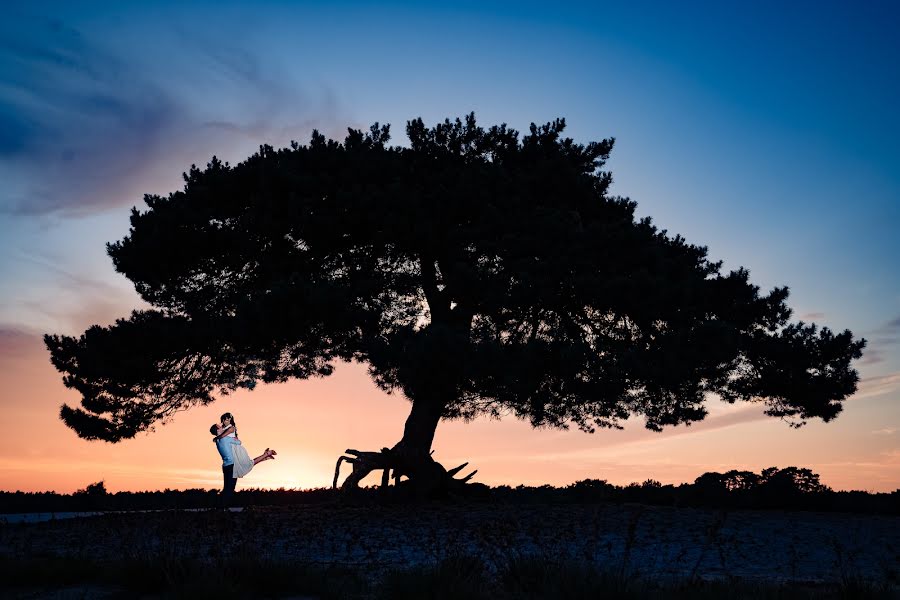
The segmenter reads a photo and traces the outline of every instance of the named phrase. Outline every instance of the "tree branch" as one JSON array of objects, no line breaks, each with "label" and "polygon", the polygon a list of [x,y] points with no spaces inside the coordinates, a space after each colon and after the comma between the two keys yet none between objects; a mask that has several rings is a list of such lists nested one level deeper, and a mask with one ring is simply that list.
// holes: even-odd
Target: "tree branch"
[{"label": "tree branch", "polygon": [[449,316],[450,309],[448,296],[446,292],[438,289],[436,262],[433,257],[422,253],[420,256],[420,269],[422,276],[422,288],[428,303],[432,322],[439,321],[446,321]]}]

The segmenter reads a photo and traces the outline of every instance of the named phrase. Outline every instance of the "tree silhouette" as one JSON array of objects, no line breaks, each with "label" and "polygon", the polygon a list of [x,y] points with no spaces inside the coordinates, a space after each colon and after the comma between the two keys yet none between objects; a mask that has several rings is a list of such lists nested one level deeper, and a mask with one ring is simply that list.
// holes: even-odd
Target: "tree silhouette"
[{"label": "tree silhouette", "polygon": [[80,489],[75,492],[76,495],[97,496],[106,496],[108,493],[106,489],[104,480],[87,485],[86,488]]},{"label": "tree silhouette", "polygon": [[389,126],[373,125],[368,132],[351,130],[342,144],[314,132],[310,144],[275,150],[268,145],[236,167],[213,158],[205,169],[190,168],[182,192],[145,196],[147,211],[132,209],[130,234],[107,247],[115,267],[155,309],[136,312],[108,327],[93,326],[79,337],[45,335],[53,364],[82,396],[81,408],[61,407],[61,419],[82,438],[115,441],[131,437],[178,411],[255,384],[329,375],[338,360],[362,362],[380,389],[401,392],[412,404],[401,441],[380,453],[356,452],[349,487],[374,468],[391,469],[431,488],[449,482],[448,472],[429,456],[439,420],[514,415],[538,427],[614,428],[631,415],[642,415],[651,430],[705,418],[705,395],[764,403],[766,413],[798,425],[815,416],[829,422],[841,411],[841,401],[855,391],[858,376],[849,363],[860,356],[866,341],[805,323],[788,324],[787,287],[761,295],[743,268],[723,274],[705,250],[635,217],[635,202],[608,194],[611,174],[601,169],[613,146],[613,139],[581,145],[562,137],[564,120],[534,126],[525,137],[503,125],[484,130],[472,115],[427,128],[420,119],[407,122],[408,147],[389,147]]}]

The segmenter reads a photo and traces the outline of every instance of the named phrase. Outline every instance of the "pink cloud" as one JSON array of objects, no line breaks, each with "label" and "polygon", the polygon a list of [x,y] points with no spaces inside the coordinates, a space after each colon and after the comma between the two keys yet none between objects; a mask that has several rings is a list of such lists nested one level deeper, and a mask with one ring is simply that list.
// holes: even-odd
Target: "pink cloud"
[{"label": "pink cloud", "polygon": [[7,358],[20,358],[37,355],[43,349],[42,334],[36,331],[14,325],[0,323],[0,359]]},{"label": "pink cloud", "polygon": [[858,391],[852,398],[859,399],[878,396],[893,392],[900,387],[900,371],[882,376],[865,378],[860,383]]}]

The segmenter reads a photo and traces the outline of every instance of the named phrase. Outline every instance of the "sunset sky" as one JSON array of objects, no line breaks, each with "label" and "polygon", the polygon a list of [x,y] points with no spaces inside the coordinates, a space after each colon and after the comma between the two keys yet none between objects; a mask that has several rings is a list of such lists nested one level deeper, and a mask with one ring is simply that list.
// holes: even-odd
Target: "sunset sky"
[{"label": "sunset sky", "polygon": [[617,141],[608,165],[614,176],[613,193],[631,198],[659,226],[704,246],[729,269],[745,266],[763,291],[787,284],[795,320],[810,321],[869,340],[858,368],[862,384],[835,421],[792,429],[754,404],[729,406],[712,398],[706,421],[653,434],[636,418],[621,431],[536,430],[517,420],[441,423],[433,457],[449,467],[468,460],[484,484],[555,484],[595,477],[619,484],[651,478],[666,483],[690,482],[705,471],[795,466],[812,468],[832,488],[889,491],[900,488],[900,116],[900,7],[886,0],[861,3],[839,2],[458,2],[439,4],[346,2],[30,2],[4,8],[0,38],[0,490],[70,492],[102,479],[110,491],[221,486],[220,462],[207,430],[223,411],[234,412],[244,444],[254,455],[270,445],[280,453],[239,482],[240,487],[329,487],[337,458],[346,448],[379,449],[399,441],[409,405],[402,397],[383,395],[367,377],[364,366],[341,364],[330,378],[259,387],[183,413],[154,431],[117,444],[82,441],[57,418],[61,403],[78,404],[78,393],[65,388],[40,338],[45,332],[77,335],[92,324],[108,324],[143,305],[127,279],[115,273],[104,246],[127,235],[130,207],[144,208],[142,194],[174,192],[191,164],[205,165],[212,155],[236,163],[264,144],[306,143],[313,128],[343,140],[347,127],[366,128],[375,121],[392,124],[393,144],[405,145],[405,121],[421,116],[428,125],[473,111],[484,127],[504,122],[519,130],[565,116],[568,135],[583,143],[613,136]]}]

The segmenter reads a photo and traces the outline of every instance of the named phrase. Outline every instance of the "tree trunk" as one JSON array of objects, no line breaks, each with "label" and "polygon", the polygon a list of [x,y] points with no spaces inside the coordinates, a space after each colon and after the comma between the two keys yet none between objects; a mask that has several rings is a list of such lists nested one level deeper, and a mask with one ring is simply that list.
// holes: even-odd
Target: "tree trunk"
[{"label": "tree trunk", "polygon": [[384,448],[379,452],[361,451],[349,449],[345,452],[353,457],[342,456],[338,460],[335,471],[334,486],[338,484],[340,464],[345,460],[353,465],[352,471],[341,486],[343,490],[352,490],[357,488],[362,479],[374,470],[383,469],[382,486],[386,488],[389,472],[393,471],[394,480],[398,483],[401,476],[406,476],[409,481],[402,484],[413,492],[414,497],[421,498],[443,495],[452,490],[461,490],[477,471],[459,479],[454,478],[468,463],[463,464],[449,471],[431,458],[431,447],[444,404],[434,396],[414,400],[410,414],[406,421],[403,438],[392,448]]},{"label": "tree trunk", "polygon": [[[449,471],[431,458],[431,449],[437,427],[446,407],[455,400],[462,374],[459,367],[468,345],[468,332],[466,325],[436,321],[417,334],[407,351],[401,370],[401,380],[404,391],[412,401],[411,411],[406,421],[402,438],[392,449],[385,448],[380,452],[346,451],[355,458],[341,457],[336,466],[335,487],[338,479],[341,461],[345,460],[353,464],[353,471],[341,487],[346,490],[356,488],[361,480],[375,469],[392,470],[396,483],[402,475],[409,479],[408,486],[419,497],[430,496],[463,486],[475,473],[460,479],[453,478],[466,464],[461,465]],[[435,291],[430,299],[436,302],[441,293]],[[386,474],[381,481],[388,481]]]},{"label": "tree trunk", "polygon": [[444,403],[437,399],[437,393],[413,401],[413,406],[405,424],[403,437],[391,450],[393,456],[395,476],[396,480],[405,475],[410,480],[410,484],[419,496],[431,495],[434,491],[447,487],[449,477],[445,468],[431,458],[431,448],[437,427],[443,411]]},{"label": "tree trunk", "polygon": [[429,456],[438,423],[443,410],[443,403],[432,399],[421,398],[414,401],[409,415],[405,424],[403,438],[393,447],[394,451],[411,458],[424,458]]}]

